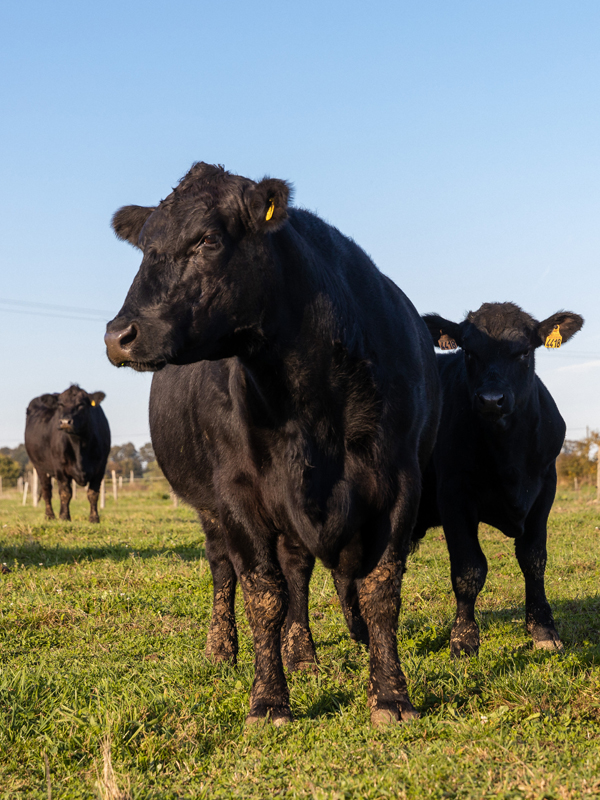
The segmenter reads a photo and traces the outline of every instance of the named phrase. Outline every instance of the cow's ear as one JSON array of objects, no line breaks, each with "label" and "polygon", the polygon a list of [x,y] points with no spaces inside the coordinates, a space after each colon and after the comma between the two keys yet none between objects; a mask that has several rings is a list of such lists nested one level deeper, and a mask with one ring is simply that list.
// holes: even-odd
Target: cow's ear
[{"label": "cow's ear", "polygon": [[[559,340],[560,337],[559,345],[566,342],[580,330],[584,323],[583,319],[580,315],[567,311],[562,311],[556,313],[539,323],[536,329],[537,338],[534,343],[536,347],[546,343],[547,338],[552,334],[554,339]],[[558,345],[554,344],[549,346],[555,347]]]},{"label": "cow's ear", "polygon": [[56,408],[58,403],[58,396],[57,392],[52,394],[45,394],[40,397],[41,402],[50,409]]},{"label": "cow's ear", "polygon": [[427,314],[422,317],[429,331],[435,346],[443,350],[453,350],[462,345],[462,329],[460,324],[450,321],[435,314]]},{"label": "cow's ear", "polygon": [[91,393],[88,395],[92,405],[99,405],[104,400],[106,396],[104,392],[99,391],[97,392]]},{"label": "cow's ear", "polygon": [[133,205],[120,208],[113,216],[112,221],[113,229],[117,237],[123,241],[127,241],[133,245],[139,248],[139,237],[142,229],[146,221],[156,208]]},{"label": "cow's ear", "polygon": [[265,178],[263,180],[249,188],[246,197],[246,202],[253,230],[262,233],[272,233],[279,229],[286,222],[288,215],[288,203],[291,199],[292,187],[285,181],[277,179]]}]

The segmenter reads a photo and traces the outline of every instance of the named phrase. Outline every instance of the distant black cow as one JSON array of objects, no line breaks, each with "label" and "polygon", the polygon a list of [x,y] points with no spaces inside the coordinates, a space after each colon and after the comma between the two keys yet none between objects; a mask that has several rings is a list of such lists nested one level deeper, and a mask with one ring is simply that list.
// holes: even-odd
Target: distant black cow
[{"label": "distant black cow", "polygon": [[458,324],[433,314],[424,317],[434,342],[445,349],[460,347],[459,353],[437,355],[442,385],[442,416],[435,450],[426,475],[415,539],[421,537],[430,526],[443,525],[450,557],[452,582],[457,603],[456,617],[451,634],[450,647],[453,655],[477,653],[479,646],[479,631],[474,615],[475,601],[485,582],[488,566],[478,540],[478,524],[483,521],[515,539],[515,553],[525,579],[527,628],[537,648],[562,649],[545,593],[544,580],[546,561],[547,519],[555,496],[556,482],[555,462],[564,440],[565,424],[550,394],[535,372],[535,350],[551,336],[548,347],[568,341],[581,327],[584,319],[570,312],[559,312],[540,323],[512,303],[486,303]]},{"label": "distant black cow", "polygon": [[143,261],[119,314],[106,328],[107,353],[113,364],[154,371],[150,407],[151,434],[158,461],[176,492],[197,509],[203,522],[215,593],[207,652],[234,658],[236,646],[233,601],[236,580],[241,584],[255,647],[255,678],[251,694],[249,722],[268,716],[278,724],[291,718],[280,649],[281,633],[288,608],[288,585],[292,599],[285,630],[284,656],[298,662],[315,656],[305,616],[305,589],[315,555],[332,569],[351,624],[364,621],[370,640],[369,706],[375,724],[415,716],[398,659],[396,639],[401,579],[419,503],[422,468],[433,447],[438,417],[438,378],[428,332],[410,302],[353,242],[309,212],[288,207],[289,184],[266,178],[258,183],[203,163],[196,165],[159,207],[125,206],[113,216],[116,235],[143,250]]},{"label": "distant black cow", "polygon": [[103,478],[110,449],[110,431],[107,419],[100,405],[105,396],[103,392],[88,393],[75,384],[61,393],[45,394],[31,400],[26,413],[25,444],[28,455],[39,476],[48,519],[55,519],[51,503],[52,493],[51,477],[56,477],[59,485],[61,519],[70,520],[69,506],[72,495],[71,480],[82,486],[88,485],[88,498],[90,505],[90,522],[99,522],[97,504],[100,486]]}]

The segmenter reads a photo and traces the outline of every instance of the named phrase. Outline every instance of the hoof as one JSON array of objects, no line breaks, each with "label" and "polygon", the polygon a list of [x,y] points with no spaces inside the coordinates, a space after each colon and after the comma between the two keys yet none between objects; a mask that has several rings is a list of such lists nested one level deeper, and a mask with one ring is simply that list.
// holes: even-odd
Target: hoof
[{"label": "hoof", "polygon": [[565,649],[562,643],[558,638],[557,640],[551,639],[544,640],[534,641],[534,649],[562,652]]},{"label": "hoof", "polygon": [[284,710],[276,709],[278,710],[272,710],[263,715],[255,712],[250,712],[246,718],[245,723],[247,726],[264,725],[271,723],[276,727],[281,727],[291,722],[292,720],[291,712]]},{"label": "hoof", "polygon": [[377,708],[372,710],[370,715],[371,723],[374,727],[382,728],[400,722],[409,722],[420,718],[420,714],[412,705],[409,700],[401,704],[399,708]]}]

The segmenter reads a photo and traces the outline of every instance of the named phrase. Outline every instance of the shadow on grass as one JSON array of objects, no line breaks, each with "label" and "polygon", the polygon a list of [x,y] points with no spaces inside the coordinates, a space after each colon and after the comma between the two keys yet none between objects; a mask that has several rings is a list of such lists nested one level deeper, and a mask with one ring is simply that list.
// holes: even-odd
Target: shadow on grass
[{"label": "shadow on grass", "polygon": [[95,546],[81,546],[67,547],[58,545],[54,546],[45,546],[32,539],[31,541],[13,545],[0,544],[0,561],[7,564],[10,569],[16,560],[21,564],[51,567],[63,564],[75,564],[80,562],[101,560],[120,561],[130,560],[132,556],[138,559],[149,559],[167,555],[174,555],[185,561],[193,561],[206,558],[206,552],[204,546],[198,544],[194,545],[187,545],[139,548],[122,545],[102,544]]}]

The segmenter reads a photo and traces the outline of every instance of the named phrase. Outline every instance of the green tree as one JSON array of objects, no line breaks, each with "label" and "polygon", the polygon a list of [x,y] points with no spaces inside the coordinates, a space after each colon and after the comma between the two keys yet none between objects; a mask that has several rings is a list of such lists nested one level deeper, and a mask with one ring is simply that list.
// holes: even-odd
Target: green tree
[{"label": "green tree", "polygon": [[132,470],[135,477],[141,477],[143,472],[140,454],[132,443],[130,442],[123,445],[115,445],[111,447],[105,475],[110,476],[113,469],[116,474],[128,478]]},{"label": "green tree", "polygon": [[590,431],[581,440],[565,440],[563,447],[557,461],[557,470],[559,478],[570,480],[576,478],[580,481],[595,483],[597,472],[597,462],[600,443],[600,431]]},{"label": "green tree", "polygon": [[0,454],[0,475],[2,478],[4,486],[15,486],[21,473],[21,468],[19,463],[5,454]]}]

